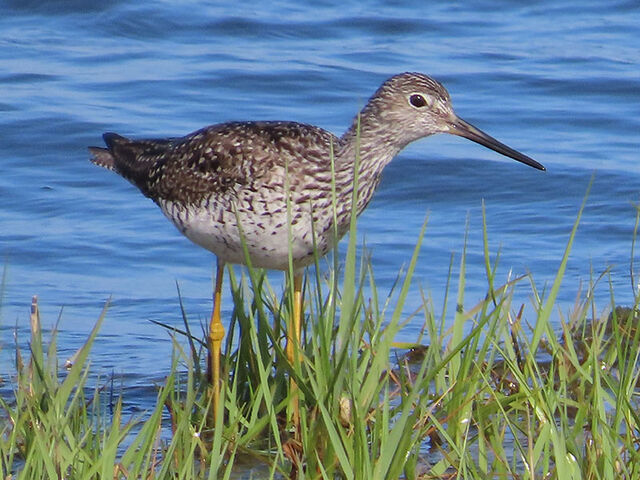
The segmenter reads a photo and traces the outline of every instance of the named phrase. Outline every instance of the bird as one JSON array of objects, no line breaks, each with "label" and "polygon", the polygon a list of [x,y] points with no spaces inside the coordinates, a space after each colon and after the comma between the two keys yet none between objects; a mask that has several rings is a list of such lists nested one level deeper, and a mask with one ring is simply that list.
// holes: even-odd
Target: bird
[{"label": "bird", "polygon": [[182,234],[194,243],[213,253],[217,259],[212,313],[209,329],[209,375],[215,413],[220,399],[220,351],[225,332],[221,319],[221,294],[225,264],[250,264],[254,267],[285,271],[293,267],[293,331],[287,333],[286,354],[293,365],[301,334],[303,270],[318,256],[327,253],[348,230],[352,211],[357,215],[366,208],[380,182],[383,170],[402,149],[416,140],[440,133],[463,137],[538,170],[546,170],[542,164],[500,142],[456,115],[448,92],[440,82],[422,73],[406,72],[389,77],[372,95],[343,135],[339,137],[320,127],[289,121],[235,121],[208,126],[182,137],[155,139],[130,139],[114,133],[104,133],[105,147],[89,147],[92,162],[124,177],[155,203]]}]

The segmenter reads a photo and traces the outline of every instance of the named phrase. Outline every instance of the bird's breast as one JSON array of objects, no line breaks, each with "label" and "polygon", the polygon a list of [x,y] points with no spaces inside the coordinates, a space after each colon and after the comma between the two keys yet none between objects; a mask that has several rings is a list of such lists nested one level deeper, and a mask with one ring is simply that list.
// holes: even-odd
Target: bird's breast
[{"label": "bird's breast", "polygon": [[326,205],[314,204],[313,194],[291,195],[288,200],[282,190],[268,192],[264,189],[259,192],[242,190],[235,193],[233,200],[211,196],[194,205],[185,205],[167,201],[157,202],[164,213],[181,232],[194,243],[212,252],[226,263],[246,264],[248,254],[252,267],[287,270],[290,254],[295,268],[300,268],[313,262],[315,252],[322,256],[334,245],[333,215]]}]

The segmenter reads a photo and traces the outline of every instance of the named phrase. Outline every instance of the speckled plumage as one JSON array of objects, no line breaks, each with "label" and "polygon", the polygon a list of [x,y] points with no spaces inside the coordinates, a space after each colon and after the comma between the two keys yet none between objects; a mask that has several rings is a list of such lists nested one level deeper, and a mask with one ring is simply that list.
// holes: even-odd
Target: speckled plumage
[{"label": "speckled plumage", "polygon": [[461,120],[453,112],[448,93],[441,84],[423,74],[405,73],[389,78],[375,93],[344,135],[340,138],[318,127],[292,122],[237,122],[212,125],[180,138],[153,140],[130,140],[111,132],[103,135],[107,148],[90,147],[93,162],[116,172],[131,182],[156,203],[181,232],[195,243],[215,253],[222,262],[246,263],[241,241],[245,240],[253,266],[285,270],[288,266],[288,255],[291,250],[295,268],[301,268],[313,260],[314,242],[321,255],[332,248],[335,239],[332,200],[332,184],[336,191],[338,238],[346,232],[352,206],[352,190],[356,153],[359,163],[357,213],[361,212],[369,202],[380,180],[383,169],[401,149],[414,140],[439,132],[464,136],[536,168],[543,169],[540,164],[500,143]]}]

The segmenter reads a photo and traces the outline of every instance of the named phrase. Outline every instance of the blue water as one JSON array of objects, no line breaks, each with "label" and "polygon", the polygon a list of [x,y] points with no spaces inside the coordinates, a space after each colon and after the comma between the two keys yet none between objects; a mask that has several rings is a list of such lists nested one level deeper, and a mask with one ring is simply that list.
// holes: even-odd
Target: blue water
[{"label": "blue water", "polygon": [[[480,210],[485,202],[491,254],[501,253],[496,284],[529,271],[541,291],[552,282],[591,176],[595,177],[561,291],[556,321],[568,313],[591,278],[609,269],[617,303],[629,304],[634,296],[629,268],[635,209],[640,196],[640,30],[636,2],[539,2],[524,8],[513,2],[398,2],[322,1],[308,7],[291,0],[234,5],[203,2],[90,2],[62,0],[53,2],[9,2],[0,17],[0,255],[8,270],[0,314],[0,374],[9,370],[15,326],[22,344],[27,340],[30,298],[37,293],[45,326],[53,326],[62,308],[58,345],[64,358],[80,346],[109,296],[113,301],[91,360],[96,371],[122,375],[126,385],[140,389],[139,408],[156,399],[152,387],[169,370],[171,343],[167,332],[147,320],[181,324],[175,282],[179,282],[195,330],[210,315],[213,256],[186,241],[153,204],[122,179],[89,163],[86,146],[100,144],[104,130],[132,136],[177,136],[206,125],[230,120],[263,119],[294,120],[316,124],[340,134],[379,84],[390,75],[407,70],[430,73],[448,87],[458,114],[502,141],[545,164],[548,172],[539,172],[457,137],[436,136],[414,143],[387,167],[378,193],[359,221],[359,235],[372,251],[376,280],[384,297],[401,267],[408,262],[424,218],[428,215],[428,226],[407,311],[420,306],[422,288],[440,312],[452,253],[456,275],[468,222],[465,308],[473,307],[486,294]],[[609,291],[605,280],[597,292],[598,313],[608,307]],[[418,316],[398,340],[413,341],[422,325]],[[517,301],[530,304],[531,288],[524,284],[516,293]],[[225,287],[224,316],[230,316],[231,300]]]}]

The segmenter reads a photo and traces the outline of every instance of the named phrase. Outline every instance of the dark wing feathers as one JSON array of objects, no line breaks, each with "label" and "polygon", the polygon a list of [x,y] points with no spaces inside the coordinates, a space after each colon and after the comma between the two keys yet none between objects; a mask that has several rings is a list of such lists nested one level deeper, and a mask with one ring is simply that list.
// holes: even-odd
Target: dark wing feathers
[{"label": "dark wing feathers", "polygon": [[220,194],[230,188],[246,185],[257,189],[262,181],[269,178],[275,166],[284,166],[286,162],[290,167],[301,166],[310,156],[316,161],[325,156],[331,142],[337,140],[332,134],[316,127],[290,122],[239,122],[221,124],[208,127],[181,138],[141,140],[131,140],[114,133],[105,133],[104,138],[107,148],[90,147],[93,163],[116,172],[138,187],[145,195],[157,201],[164,200],[186,204],[197,203],[212,194]]}]

